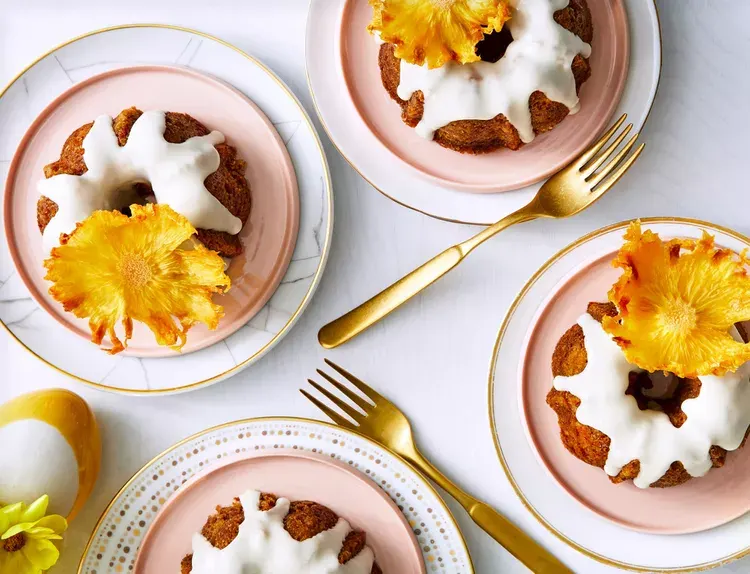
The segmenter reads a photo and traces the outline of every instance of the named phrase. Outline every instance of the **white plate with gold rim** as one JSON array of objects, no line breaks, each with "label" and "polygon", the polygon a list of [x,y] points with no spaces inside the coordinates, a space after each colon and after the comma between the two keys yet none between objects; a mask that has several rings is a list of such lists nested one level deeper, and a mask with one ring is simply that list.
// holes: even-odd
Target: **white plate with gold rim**
[{"label": "white plate with gold rim", "polygon": [[281,137],[292,161],[299,189],[300,207],[299,232],[291,262],[280,284],[267,304],[245,325],[226,339],[193,353],[164,358],[143,358],[128,356],[109,356],[94,345],[68,331],[37,306],[18,275],[9,255],[4,233],[0,233],[0,322],[20,344],[50,366],[83,382],[106,390],[137,394],[179,392],[217,382],[248,366],[265,354],[289,331],[304,310],[317,286],[326,262],[332,232],[333,196],[327,162],[318,137],[308,115],[292,92],[275,74],[257,60],[221,40],[190,30],[158,25],[133,25],[95,31],[61,45],[36,60],[0,93],[0,181],[4,182],[11,159],[22,137],[39,113],[54,99],[73,85],[109,70],[142,64],[177,65],[210,75],[234,87],[254,102],[270,120]]},{"label": "white plate with gold rim", "polygon": [[[308,81],[316,109],[323,125],[334,144],[354,168],[379,191],[397,203],[433,217],[454,222],[489,225],[529,202],[542,184],[538,183],[522,189],[497,193],[465,193],[436,184],[414,168],[399,160],[366,124],[357,110],[346,87],[341,64],[339,40],[342,10],[347,0],[311,0],[307,20],[305,45]],[[647,119],[655,97],[661,71],[661,33],[654,0],[633,0],[626,3],[631,39],[630,67],[623,95],[613,117],[627,112],[636,129],[640,129]],[[399,114],[398,106],[393,103],[393,114]],[[384,91],[372,97],[388,97]]]},{"label": "white plate with gold rim", "polygon": [[[629,221],[601,229],[583,237],[561,251],[541,267],[527,283],[511,306],[500,330],[494,349],[489,378],[489,403],[491,426],[500,461],[515,491],[532,516],[562,541],[593,560],[621,569],[645,572],[686,572],[717,567],[750,553],[747,536],[750,525],[750,513],[715,528],[694,533],[667,536],[641,532],[617,524],[583,504],[554,477],[557,467],[545,465],[532,440],[522,402],[521,367],[528,343],[530,330],[553,293],[594,263],[618,250]],[[704,229],[716,237],[717,244],[739,252],[750,247],[750,238],[707,222],[676,218],[649,218],[642,220],[643,226],[665,237],[700,237]],[[713,477],[726,478],[732,467],[729,460],[726,467],[712,471]],[[580,472],[604,472],[580,463]],[[695,480],[673,489],[687,488],[705,478]],[[623,484],[611,488],[636,489],[633,485]],[[644,497],[659,494],[643,490]],[[740,450],[736,454],[741,457],[747,454]],[[549,362],[549,357],[539,359]]]},{"label": "white plate with gold rim", "polygon": [[362,436],[326,423],[306,419],[284,418],[261,418],[234,422],[209,429],[186,439],[161,454],[142,468],[113,499],[101,517],[88,543],[79,565],[78,574],[91,574],[107,572],[126,572],[133,567],[139,546],[159,510],[180,486],[215,462],[248,452],[283,452],[306,451],[325,455],[350,465],[372,479],[402,510],[419,543],[427,573],[470,574],[474,571],[464,539],[448,508],[431,485],[408,465],[388,450]]}]

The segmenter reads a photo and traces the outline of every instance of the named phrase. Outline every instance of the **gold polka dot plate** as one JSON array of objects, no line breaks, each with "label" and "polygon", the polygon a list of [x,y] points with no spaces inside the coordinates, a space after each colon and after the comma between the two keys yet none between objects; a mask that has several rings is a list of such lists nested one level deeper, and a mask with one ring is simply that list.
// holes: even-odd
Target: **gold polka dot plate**
[{"label": "gold polka dot plate", "polygon": [[431,485],[392,452],[362,436],[329,424],[305,419],[281,418],[264,418],[233,422],[206,430],[175,445],[144,466],[117,494],[100,519],[89,541],[79,566],[78,574],[96,574],[128,572],[155,572],[153,558],[162,554],[159,564],[174,564],[173,571],[178,572],[180,559],[190,551],[192,533],[199,530],[216,505],[228,505],[232,498],[249,489],[271,492],[295,500],[316,500],[368,533],[368,539],[384,572],[396,570],[387,567],[394,554],[405,560],[395,567],[402,574],[422,573],[471,574],[474,570],[463,537],[450,512]]}]

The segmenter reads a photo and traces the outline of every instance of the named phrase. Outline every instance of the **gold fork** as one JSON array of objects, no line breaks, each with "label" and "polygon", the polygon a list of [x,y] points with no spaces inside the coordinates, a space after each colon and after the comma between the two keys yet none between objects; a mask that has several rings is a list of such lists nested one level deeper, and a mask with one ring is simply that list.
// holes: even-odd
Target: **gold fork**
[{"label": "gold fork", "polygon": [[468,494],[452,482],[427,460],[418,450],[413,437],[411,425],[405,415],[392,403],[355,376],[326,358],[326,363],[344,377],[369,400],[364,398],[320,369],[316,372],[332,385],[351,402],[346,402],[311,379],[307,379],[311,385],[349,417],[350,421],[303,389],[299,391],[338,425],[362,434],[385,446],[399,455],[446,491],[461,504],[477,524],[533,572],[538,574],[567,573],[572,572],[550,553],[515,525],[491,507]]},{"label": "gold fork", "polygon": [[[638,132],[617,152],[620,145],[634,126],[630,123],[601,154],[597,155],[620,128],[628,115],[623,115],[601,139],[572,163],[551,177],[542,187],[530,203],[467,240],[446,250],[361,305],[323,327],[318,334],[319,343],[326,348],[335,348],[351,339],[380,320],[454,268],[475,248],[512,225],[540,218],[563,218],[577,214],[600,198],[619,180],[638,158],[646,144],[642,144],[627,158],[638,137]],[[604,165],[616,151],[614,158]]]}]

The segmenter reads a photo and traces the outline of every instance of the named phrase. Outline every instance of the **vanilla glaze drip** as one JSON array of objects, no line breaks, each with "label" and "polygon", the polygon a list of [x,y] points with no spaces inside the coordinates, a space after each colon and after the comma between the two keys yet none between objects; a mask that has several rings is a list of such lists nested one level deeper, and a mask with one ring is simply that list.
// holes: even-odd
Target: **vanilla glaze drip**
[{"label": "vanilla glaze drip", "polygon": [[604,469],[609,476],[616,476],[626,464],[635,459],[640,460],[640,472],[633,482],[638,488],[646,488],[664,475],[673,462],[680,461],[692,477],[704,476],[712,466],[709,450],[713,444],[730,451],[738,449],[750,424],[750,361],[735,372],[722,376],[701,376],[700,396],[683,401],[682,409],[688,418],[680,428],[674,427],[665,413],[652,410],[640,410],[634,397],[625,394],[628,386],[629,372],[643,372],[627,361],[620,348],[591,316],[585,314],[577,320],[584,333],[584,341],[588,362],[582,373],[571,377],[555,376],[553,387],[559,391],[568,391],[581,400],[576,415],[578,421],[607,435],[611,440],[608,456]]},{"label": "vanilla glaze drip", "polygon": [[126,190],[136,182],[147,182],[151,184],[157,202],[166,204],[189,220],[194,227],[222,231],[235,234],[242,229],[242,221],[231,214],[205,187],[204,180],[218,169],[221,159],[214,146],[224,142],[224,135],[214,130],[206,136],[194,137],[181,144],[168,143],[163,136],[166,127],[165,113],[160,111],[149,111],[142,114],[134,124],[125,146],[120,147],[112,126],[112,118],[105,116],[98,117],[83,142],[84,156],[87,171],[81,176],[62,174],[40,181],[37,187],[39,192],[57,203],[58,210],[43,232],[43,242],[46,252],[58,245],[60,233],[70,234],[79,222],[84,220],[95,211],[119,209],[127,206],[133,195]]},{"label": "vanilla glaze drip", "polygon": [[356,556],[343,565],[339,563],[338,558],[344,540],[351,529],[347,521],[340,518],[334,527],[302,542],[295,541],[284,528],[284,518],[289,511],[291,501],[279,497],[274,508],[264,512],[258,509],[260,495],[259,491],[249,491],[239,497],[245,516],[236,538],[225,549],[214,548],[199,532],[193,535],[192,574],[370,574],[374,560],[373,551],[367,546]]},{"label": "vanilla glaze drip", "polygon": [[512,17],[505,25],[509,27],[513,40],[503,57],[495,63],[477,62],[462,65],[451,62],[439,68],[431,69],[401,61],[398,97],[407,101],[414,92],[421,90],[424,95],[424,114],[416,129],[420,136],[431,140],[436,129],[458,120],[489,120],[502,113],[518,131],[522,141],[528,143],[535,138],[528,101],[532,93],[539,89],[551,100],[565,104],[573,115],[579,111],[579,100],[571,67],[574,57],[579,54],[588,59],[592,47],[554,21],[553,13],[568,6],[568,0],[510,0],[513,11]]}]

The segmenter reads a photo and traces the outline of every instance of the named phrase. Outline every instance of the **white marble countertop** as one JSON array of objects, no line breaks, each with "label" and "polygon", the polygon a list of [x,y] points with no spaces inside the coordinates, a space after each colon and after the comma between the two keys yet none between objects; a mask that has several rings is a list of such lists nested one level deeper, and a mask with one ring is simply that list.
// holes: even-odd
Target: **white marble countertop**
[{"label": "white marble countertop", "polygon": [[[193,393],[155,398],[125,397],[91,390],[46,367],[0,330],[0,401],[39,387],[67,387],[82,395],[94,407],[105,441],[102,472],[92,498],[66,534],[62,558],[51,574],[73,573],[85,543],[102,510],[127,479],[149,459],[183,437],[224,421],[263,415],[287,415],[317,418],[317,411],[296,391],[328,355],[389,395],[412,419],[425,453],[460,484],[509,515],[578,572],[610,572],[561,544],[528,514],[513,494],[498,463],[488,423],[487,376],[492,347],[505,311],[527,278],[552,254],[581,235],[609,223],[640,216],[675,215],[706,219],[750,235],[746,186],[747,148],[743,135],[750,133],[750,116],[745,112],[750,85],[745,62],[750,45],[746,24],[750,18],[750,3],[733,0],[657,0],[663,25],[664,63],[661,87],[643,139],[649,145],[638,165],[607,198],[571,221],[531,223],[511,229],[477,251],[463,266],[389,319],[342,348],[327,353],[315,342],[318,328],[448,246],[472,235],[474,228],[437,221],[398,206],[369,186],[341,157],[324,137],[336,192],[336,219],[331,257],[319,291],[294,330],[263,360],[228,381]],[[221,37],[265,61],[288,83],[314,117],[304,71],[304,35],[307,0],[218,0],[208,3],[191,0],[97,0],[13,2],[0,0],[0,85],[4,85],[31,60],[62,41],[95,28],[124,23],[159,22],[194,28]],[[448,500],[466,537],[478,573],[522,572],[526,569],[473,524],[458,505]],[[750,571],[750,558],[716,571]]]}]

